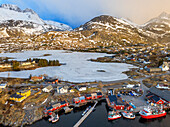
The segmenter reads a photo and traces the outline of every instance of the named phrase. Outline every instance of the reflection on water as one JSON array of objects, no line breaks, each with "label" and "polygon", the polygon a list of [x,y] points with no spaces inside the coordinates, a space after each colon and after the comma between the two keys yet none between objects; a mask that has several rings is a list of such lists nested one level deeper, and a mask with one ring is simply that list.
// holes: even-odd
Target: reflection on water
[{"label": "reflection on water", "polygon": [[163,117],[151,119],[146,119],[140,118],[139,121],[141,123],[148,123],[156,121],[161,122],[167,117],[165,116]]}]

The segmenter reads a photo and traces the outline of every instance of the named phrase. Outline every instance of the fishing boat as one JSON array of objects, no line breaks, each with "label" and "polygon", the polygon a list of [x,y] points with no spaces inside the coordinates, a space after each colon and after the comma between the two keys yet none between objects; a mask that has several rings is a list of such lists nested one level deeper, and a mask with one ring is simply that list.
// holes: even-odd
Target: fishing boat
[{"label": "fishing boat", "polygon": [[49,116],[48,115],[48,111],[46,110],[44,110],[45,117]]},{"label": "fishing boat", "polygon": [[58,121],[59,119],[59,115],[58,114],[52,119],[52,123],[54,123]]},{"label": "fishing boat", "polygon": [[50,123],[54,118],[52,115],[51,115],[52,116],[48,119]]},{"label": "fishing boat", "polygon": [[91,107],[91,106],[87,107],[86,110],[82,113],[82,117],[83,116],[88,112]]},{"label": "fishing boat", "polygon": [[123,111],[122,114],[123,117],[129,119],[135,119],[135,114],[134,116],[133,112],[131,112]]},{"label": "fishing boat", "polygon": [[151,119],[161,117],[166,116],[166,114],[165,110],[164,110],[161,108],[162,109],[158,108],[152,109],[148,107],[149,108],[145,108],[139,112],[140,116],[145,119]]},{"label": "fishing boat", "polygon": [[120,112],[110,111],[108,113],[108,120],[114,120],[122,117],[121,116],[119,113]]}]

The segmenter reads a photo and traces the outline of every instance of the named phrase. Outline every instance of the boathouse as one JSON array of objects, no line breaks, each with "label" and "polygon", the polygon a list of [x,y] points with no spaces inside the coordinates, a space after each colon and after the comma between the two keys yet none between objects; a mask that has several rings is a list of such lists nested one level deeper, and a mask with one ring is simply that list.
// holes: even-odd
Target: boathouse
[{"label": "boathouse", "polygon": [[109,105],[113,108],[117,110],[124,110],[125,106],[117,97],[116,95],[111,95],[107,97],[109,98],[108,99],[110,104]]},{"label": "boathouse", "polygon": [[54,111],[61,108],[69,105],[70,104],[65,101],[61,101],[63,102],[58,102],[53,104],[45,109],[48,113],[50,116],[51,111]]},{"label": "boathouse", "polygon": [[81,102],[80,101],[79,97],[75,97],[77,98],[73,98],[73,102],[76,104]]},{"label": "boathouse", "polygon": [[161,90],[154,87],[151,87],[149,90],[149,92],[146,96],[148,99],[154,103],[158,104],[162,104],[165,103],[170,104],[170,91],[166,90]]},{"label": "boathouse", "polygon": [[82,97],[73,98],[73,102],[77,104],[77,103],[81,103],[85,102],[85,98],[86,100],[85,96],[80,96]]},{"label": "boathouse", "polygon": [[97,93],[97,98],[102,98],[102,93],[100,92]]},{"label": "boathouse", "polygon": [[92,99],[92,95],[90,94],[86,94],[86,99],[88,100]]}]

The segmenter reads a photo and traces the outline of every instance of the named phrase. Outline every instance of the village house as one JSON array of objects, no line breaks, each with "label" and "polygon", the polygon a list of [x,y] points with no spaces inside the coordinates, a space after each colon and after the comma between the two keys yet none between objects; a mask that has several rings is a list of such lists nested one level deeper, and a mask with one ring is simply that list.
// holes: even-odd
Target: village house
[{"label": "village house", "polygon": [[124,110],[125,106],[117,97],[116,95],[111,95],[107,97],[109,98],[108,99],[111,106],[113,106],[114,109],[119,110]]},{"label": "village house", "polygon": [[7,83],[1,83],[0,86],[1,89],[5,89],[7,85]]},{"label": "village house", "polygon": [[31,90],[20,90],[22,91],[18,91],[17,93],[11,95],[9,99],[17,102],[21,102],[25,99],[31,95]]},{"label": "village house", "polygon": [[68,88],[70,87],[66,86],[58,86],[57,89],[57,93],[61,94],[66,93],[68,93]]},{"label": "village house", "polygon": [[168,62],[163,62],[163,64],[158,68],[161,68],[162,71],[168,71],[169,70],[169,66]]},{"label": "village house", "polygon": [[82,92],[80,91],[84,91],[88,88],[84,85],[80,85],[82,86],[77,86],[75,87],[78,91]]},{"label": "village house", "polygon": [[33,64],[30,62],[21,62],[21,64],[20,62],[21,66],[27,66]]},{"label": "village house", "polygon": [[0,64],[0,68],[11,68],[13,66],[11,64],[3,63],[5,64]]},{"label": "village house", "polygon": [[50,84],[58,84],[58,81],[60,80],[56,79],[45,79],[45,83],[46,82]]},{"label": "village house", "polygon": [[30,82],[31,81],[36,82],[37,81],[41,81],[45,78],[42,76],[31,76]]},{"label": "village house", "polygon": [[163,70],[160,68],[146,68],[146,69],[149,73],[160,72]]},{"label": "village house", "polygon": [[15,93],[16,94],[12,94],[10,97],[10,101],[11,100],[18,102],[22,102],[25,98],[26,100],[26,97],[21,95],[19,95]]},{"label": "village house", "polygon": [[47,92],[48,93],[52,91],[53,90],[53,86],[51,85],[48,86],[42,89],[43,92]]},{"label": "village house", "polygon": [[72,88],[70,88],[67,90],[71,93],[74,93],[76,91]]},{"label": "village house", "polygon": [[17,94],[22,96],[26,96],[27,97],[31,95],[31,90],[20,90],[22,91],[18,91]]},{"label": "village house", "polygon": [[170,89],[168,85],[162,84],[158,84],[157,83],[156,88],[161,89]]},{"label": "village house", "polygon": [[36,63],[35,62],[35,61],[30,62],[28,61],[23,61],[25,62],[21,62],[20,65],[23,66],[28,66]]},{"label": "village house", "polygon": [[170,91],[166,90],[161,90],[154,87],[151,87],[149,90],[149,92],[146,96],[147,99],[152,102],[158,104],[164,104],[164,103],[170,106]]}]

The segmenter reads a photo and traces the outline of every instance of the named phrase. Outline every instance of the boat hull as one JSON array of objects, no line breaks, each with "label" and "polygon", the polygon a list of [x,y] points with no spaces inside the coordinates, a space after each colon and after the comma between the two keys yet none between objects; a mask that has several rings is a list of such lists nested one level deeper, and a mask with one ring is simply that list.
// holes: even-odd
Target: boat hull
[{"label": "boat hull", "polygon": [[52,123],[54,123],[58,121],[60,119],[55,119],[57,120],[52,120]]},{"label": "boat hull", "polygon": [[124,118],[129,119],[135,119],[135,117],[129,117],[123,116]]},{"label": "boat hull", "polygon": [[131,116],[127,115],[127,113],[123,112],[122,115],[124,118],[129,119],[135,119],[135,115]]},{"label": "boat hull", "polygon": [[121,118],[121,116],[119,116],[117,117],[110,118],[109,116],[108,120],[115,120]]},{"label": "boat hull", "polygon": [[140,114],[140,116],[144,119],[152,119],[161,117],[166,116],[166,111],[165,113],[153,115],[146,115],[148,116]]}]

